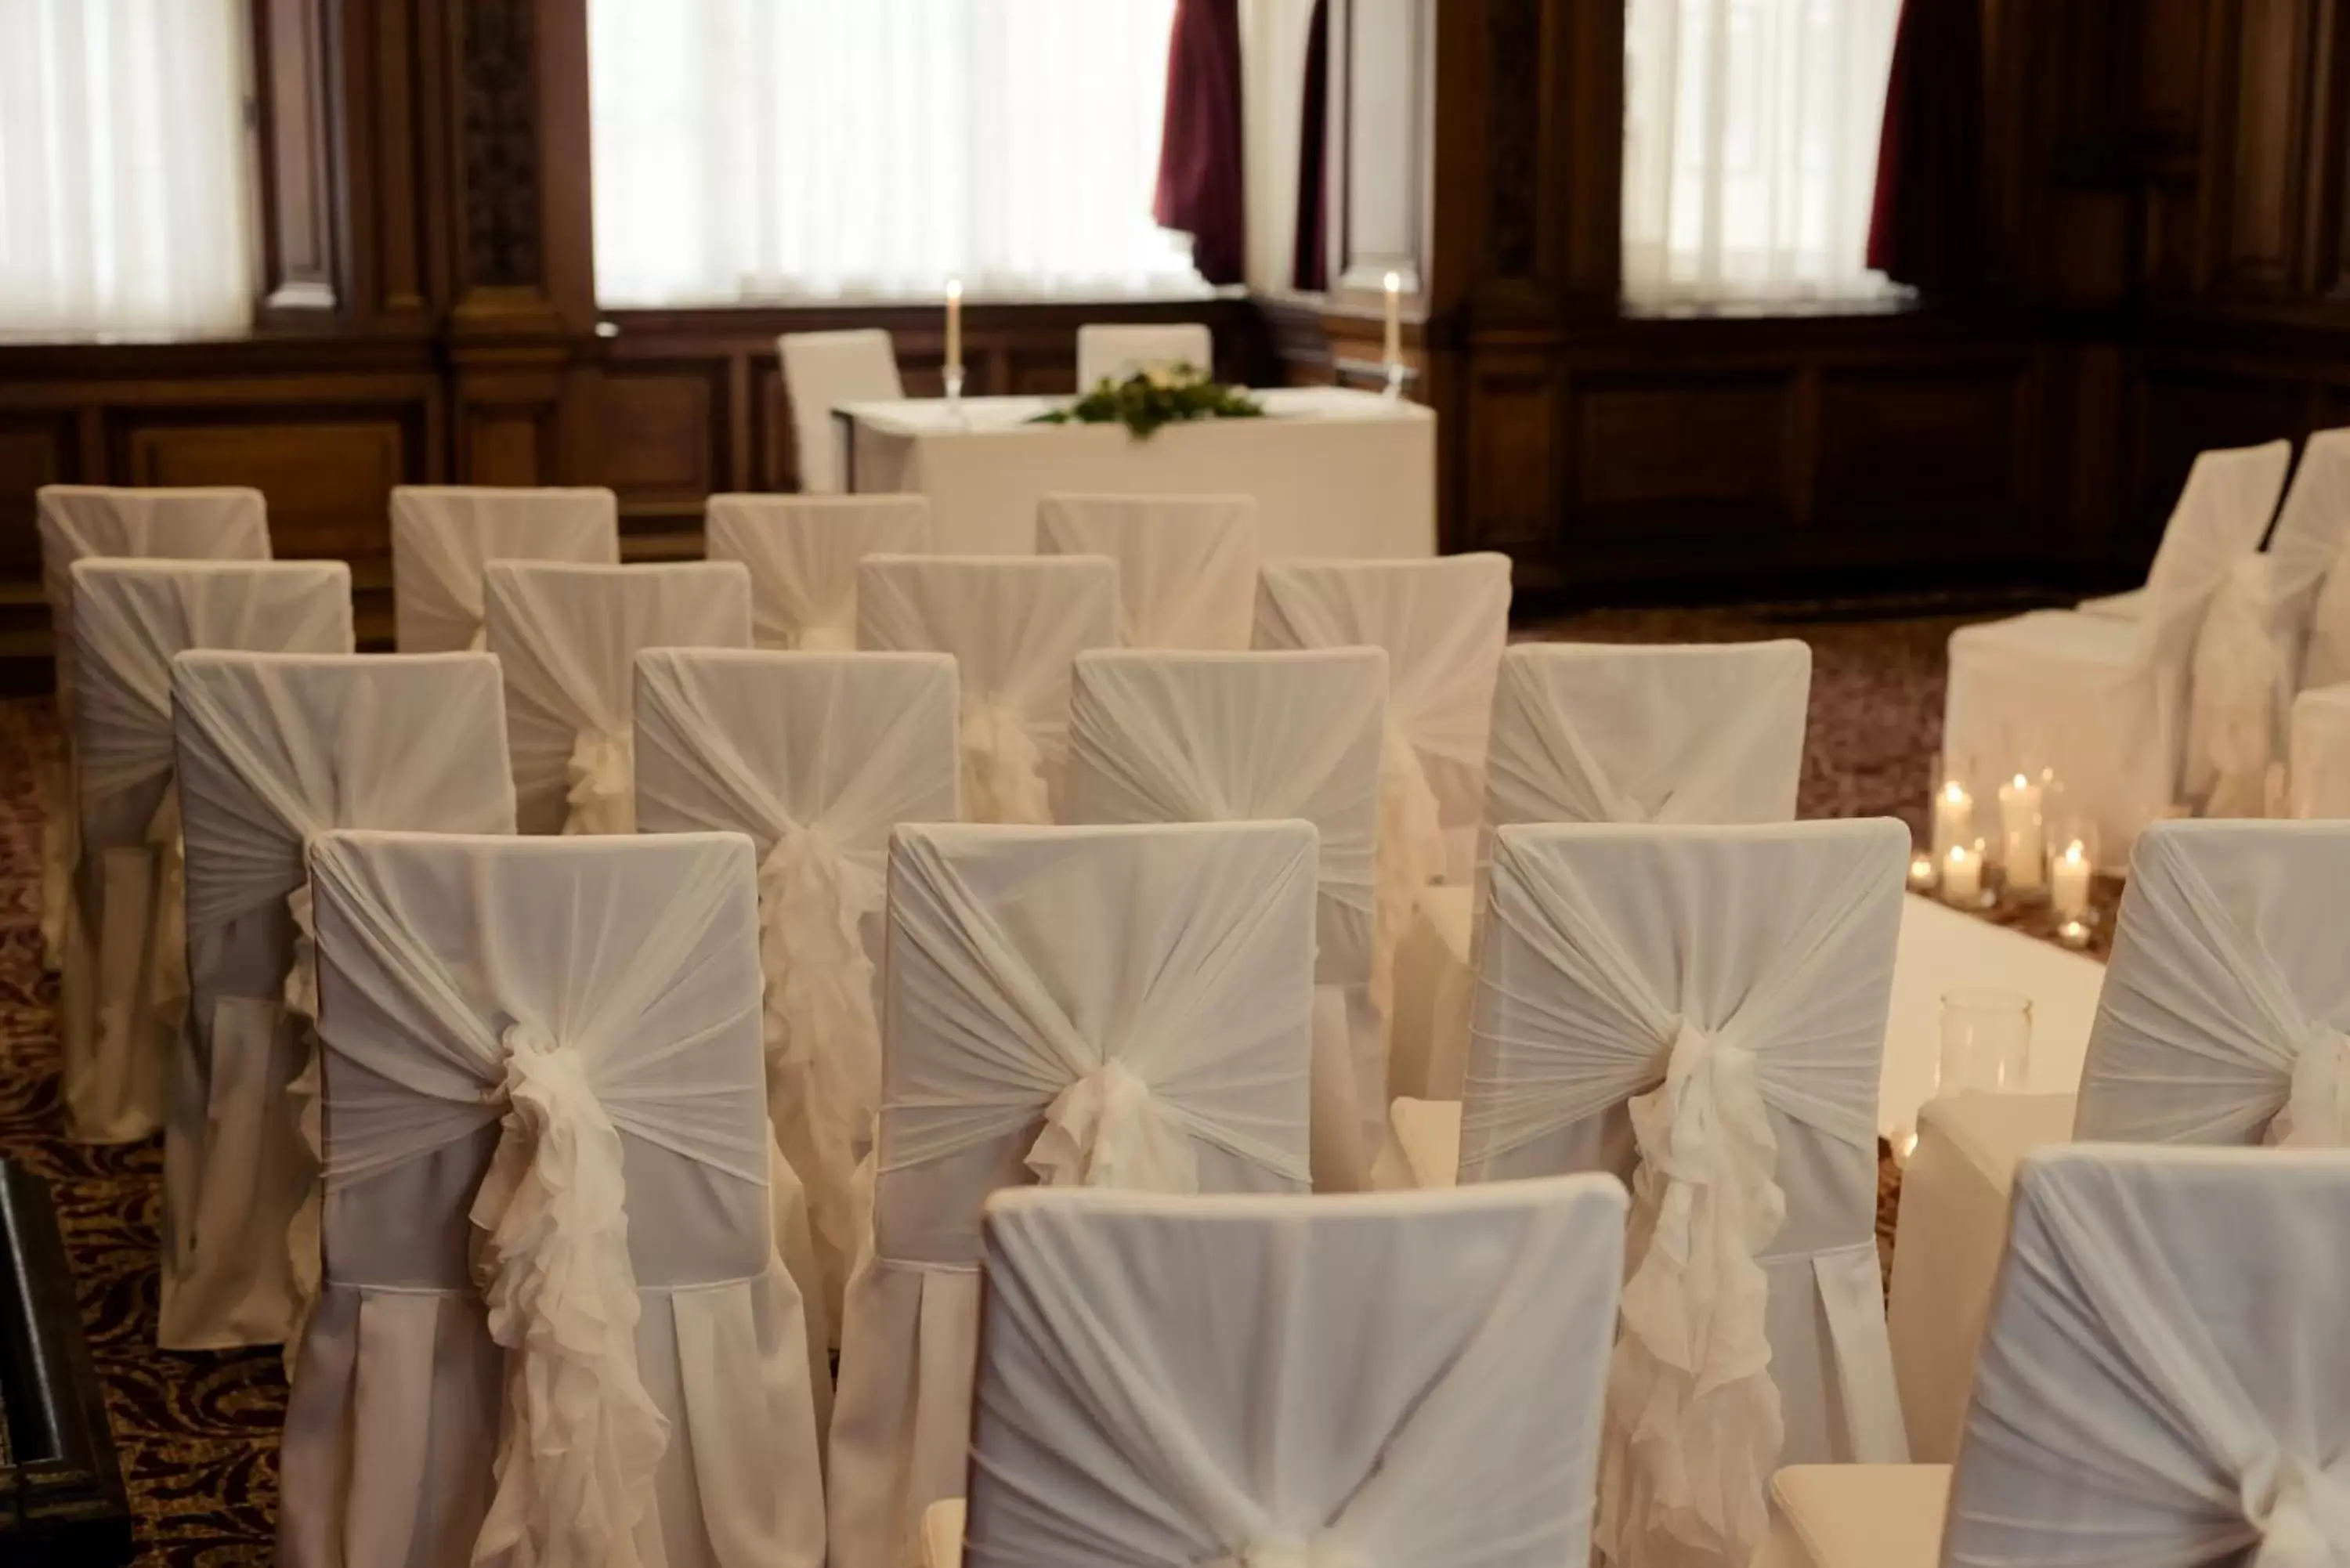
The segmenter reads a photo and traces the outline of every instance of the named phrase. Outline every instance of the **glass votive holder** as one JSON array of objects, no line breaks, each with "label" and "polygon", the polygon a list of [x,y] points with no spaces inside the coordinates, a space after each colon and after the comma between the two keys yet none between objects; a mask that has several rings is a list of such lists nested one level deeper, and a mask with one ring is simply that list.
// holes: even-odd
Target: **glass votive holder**
[{"label": "glass votive holder", "polygon": [[1908,878],[1908,887],[1912,892],[1925,893],[1933,891],[1938,880],[1938,869],[1932,854],[1918,850],[1911,857]]},{"label": "glass votive holder", "polygon": [[1946,992],[1940,1002],[1940,1053],[1938,1067],[1938,1094],[1948,1095],[1971,1092],[2020,1093],[2028,1080],[2033,1005],[2029,998],[2018,992],[1985,988],[1966,988]]},{"label": "glass votive holder", "polygon": [[1939,876],[1939,895],[1946,903],[1961,909],[1981,910],[1994,907],[1997,898],[1990,881],[1983,845],[1978,842],[1956,845],[1936,861]]}]

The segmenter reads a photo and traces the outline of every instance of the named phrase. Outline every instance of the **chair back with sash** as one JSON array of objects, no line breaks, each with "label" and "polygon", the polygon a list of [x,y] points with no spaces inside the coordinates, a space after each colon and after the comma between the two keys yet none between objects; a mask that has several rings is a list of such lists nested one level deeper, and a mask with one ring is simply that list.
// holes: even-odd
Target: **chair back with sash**
[{"label": "chair back with sash", "polygon": [[861,560],[872,555],[921,555],[931,548],[930,502],[920,494],[832,495],[720,494],[710,497],[704,520],[708,558],[740,562],[751,575],[754,640],[760,649],[841,652],[857,648],[857,575]]},{"label": "chair back with sash", "polygon": [[619,562],[616,496],[602,487],[398,486],[391,491],[391,537],[397,644],[402,653],[425,653],[485,648],[484,568],[491,560],[526,560],[612,566]]},{"label": "chair back with sash", "polygon": [[1120,647],[1147,649],[1245,649],[1250,644],[1259,566],[1254,500],[1248,496],[1139,496],[1050,494],[1038,504],[1037,554],[1107,556],[1118,563],[1121,602]]}]

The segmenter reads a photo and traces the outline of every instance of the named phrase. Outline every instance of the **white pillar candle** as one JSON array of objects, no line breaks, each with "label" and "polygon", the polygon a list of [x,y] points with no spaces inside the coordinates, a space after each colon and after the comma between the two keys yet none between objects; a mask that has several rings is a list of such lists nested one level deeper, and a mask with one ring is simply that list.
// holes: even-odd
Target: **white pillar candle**
[{"label": "white pillar candle", "polygon": [[1973,836],[1971,797],[1961,783],[1954,780],[1945,783],[1934,801],[1933,857],[1938,863],[1947,858],[1952,848],[1970,842]]},{"label": "white pillar candle", "polygon": [[1953,905],[1967,906],[1978,903],[1981,898],[1983,867],[1981,855],[1970,846],[1961,844],[1952,846],[1941,861],[1943,898]]},{"label": "white pillar candle", "polygon": [[2010,889],[2035,890],[2042,887],[2044,853],[2041,812],[2042,789],[2020,773],[1998,790],[2001,807],[2003,861]]},{"label": "white pillar candle", "polygon": [[2052,908],[2061,920],[2078,920],[2090,909],[2093,868],[2084,842],[2074,840],[2051,860],[2050,872]]},{"label": "white pillar candle", "polygon": [[959,279],[950,279],[946,286],[945,367],[950,369],[961,369],[962,362],[961,311],[963,288]]},{"label": "white pillar candle", "polygon": [[1400,362],[1400,275],[1391,270],[1385,275],[1385,361],[1390,365]]}]

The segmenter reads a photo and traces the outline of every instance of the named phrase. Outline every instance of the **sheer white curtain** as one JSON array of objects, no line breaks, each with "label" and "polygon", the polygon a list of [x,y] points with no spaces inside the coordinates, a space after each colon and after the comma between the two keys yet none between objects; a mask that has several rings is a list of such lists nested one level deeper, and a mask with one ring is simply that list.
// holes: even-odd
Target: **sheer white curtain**
[{"label": "sheer white curtain", "polygon": [[246,70],[244,0],[0,0],[0,337],[166,336],[239,333],[249,326],[252,306],[247,156],[244,123]]},{"label": "sheer white curtain", "polygon": [[1622,285],[1627,301],[1651,306],[1860,300],[1884,296],[1892,286],[1865,261],[1883,108],[1901,0],[1627,0],[1627,104],[1622,224]]},{"label": "sheer white curtain", "polygon": [[1201,290],[1184,241],[1156,227],[1151,215],[1173,0],[589,0],[596,261],[599,300],[608,305],[723,303],[752,298],[936,296],[953,275],[974,296],[1109,296]]}]

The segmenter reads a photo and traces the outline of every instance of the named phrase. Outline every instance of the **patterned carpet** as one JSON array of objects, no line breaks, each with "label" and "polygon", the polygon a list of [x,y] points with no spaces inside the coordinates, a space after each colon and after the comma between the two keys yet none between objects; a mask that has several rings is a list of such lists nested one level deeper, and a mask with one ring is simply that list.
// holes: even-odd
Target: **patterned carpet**
[{"label": "patterned carpet", "polygon": [[[25,1163],[51,1184],[58,1207],[93,1351],[141,1533],[140,1568],[215,1568],[269,1563],[276,1489],[276,1437],[286,1393],[276,1352],[176,1355],[155,1349],[161,1153],[157,1144],[90,1149],[58,1137],[54,981],[40,975],[37,929],[38,777],[56,742],[46,702],[0,702],[0,1154]],[[1744,611],[1608,611],[1576,616],[1547,625],[1537,636],[1616,641],[1719,640],[1799,635],[1814,649],[1810,736],[1800,798],[1804,816],[1896,815],[1918,826],[1929,786],[1929,760],[1939,739],[1944,641],[1958,618],[1857,620]],[[1898,1183],[1889,1162],[1879,1227],[1887,1241]]]}]

